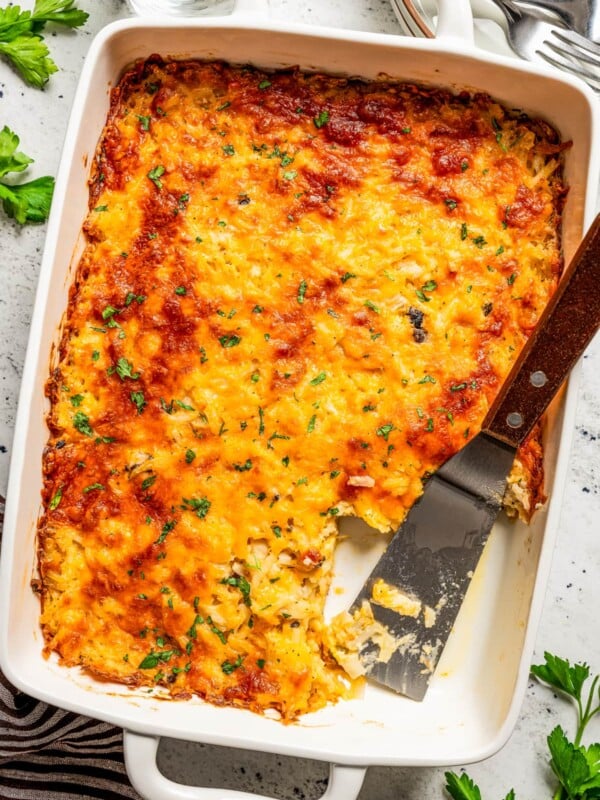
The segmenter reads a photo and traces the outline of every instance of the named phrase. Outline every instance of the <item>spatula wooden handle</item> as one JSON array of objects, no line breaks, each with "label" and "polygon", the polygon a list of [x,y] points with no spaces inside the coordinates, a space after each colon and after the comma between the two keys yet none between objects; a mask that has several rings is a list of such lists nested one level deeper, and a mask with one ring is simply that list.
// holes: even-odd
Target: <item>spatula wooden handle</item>
[{"label": "spatula wooden handle", "polygon": [[514,446],[518,446],[525,438],[548,405],[600,326],[600,213],[596,218],[560,281],[558,286],[502,387],[483,424],[484,431]]}]

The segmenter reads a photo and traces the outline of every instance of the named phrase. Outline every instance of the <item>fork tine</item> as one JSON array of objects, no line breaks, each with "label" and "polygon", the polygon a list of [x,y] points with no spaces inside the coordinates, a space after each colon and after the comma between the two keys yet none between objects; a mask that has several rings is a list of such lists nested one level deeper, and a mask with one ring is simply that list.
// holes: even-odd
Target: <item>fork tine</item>
[{"label": "fork tine", "polygon": [[566,61],[558,59],[545,52],[538,50],[537,54],[550,64],[562,70],[570,73],[586,81],[595,91],[600,92],[600,78],[597,73],[593,73],[579,66],[573,61]]},{"label": "fork tine", "polygon": [[565,43],[585,50],[595,55],[600,59],[600,45],[581,35],[571,30],[557,28],[552,31],[553,35]]},{"label": "fork tine", "polygon": [[577,51],[572,48],[561,46],[561,43],[557,43],[550,40],[546,40],[545,45],[558,55],[565,57],[573,62],[577,67],[578,63],[589,65],[596,68],[596,72],[591,73],[596,79],[600,80],[600,59],[594,56],[589,55],[583,51]]}]

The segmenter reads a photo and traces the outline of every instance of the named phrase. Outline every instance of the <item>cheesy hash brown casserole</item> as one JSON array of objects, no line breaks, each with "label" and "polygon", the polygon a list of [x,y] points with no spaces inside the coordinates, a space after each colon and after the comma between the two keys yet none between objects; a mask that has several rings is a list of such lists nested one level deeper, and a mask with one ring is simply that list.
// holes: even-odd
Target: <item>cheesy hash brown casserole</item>
[{"label": "cheesy hash brown casserole", "polygon": [[[504,377],[543,309],[560,275],[561,149],[556,133],[543,123],[506,110],[489,97],[389,82],[366,82],[289,70],[272,73],[218,63],[164,61],[155,56],[131,69],[116,87],[92,169],[86,248],[74,278],[55,367],[48,382],[50,439],[44,457],[44,512],[39,528],[41,619],[47,651],[97,677],[264,712],[287,721],[349,694],[353,682],[333,657],[323,614],[340,516],[356,515],[381,532],[395,528],[421,493],[425,478],[475,435]],[[542,499],[539,434],[523,447],[511,480],[527,513]]]}]

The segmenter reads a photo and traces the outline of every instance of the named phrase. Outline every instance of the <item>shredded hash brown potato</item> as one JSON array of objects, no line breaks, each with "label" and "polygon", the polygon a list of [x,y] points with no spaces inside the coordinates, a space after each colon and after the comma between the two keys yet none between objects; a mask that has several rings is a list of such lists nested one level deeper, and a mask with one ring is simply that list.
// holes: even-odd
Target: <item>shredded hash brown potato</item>
[{"label": "shredded hash brown potato", "polygon": [[[548,125],[501,107],[489,97],[396,83],[352,80],[291,70],[271,73],[218,63],[164,61],[156,56],[130,70],[116,87],[92,169],[86,247],[72,285],[57,362],[48,383],[50,437],[44,457],[44,513],[39,526],[41,620],[47,651],[101,679],[158,688],[178,699],[197,695],[212,703],[247,708],[289,721],[351,693],[353,680],[337,661],[323,617],[339,517],[355,514],[381,532],[396,527],[421,493],[425,478],[477,433],[493,398],[551,294],[560,275],[561,149],[556,133]],[[522,448],[514,481],[520,508],[529,513],[542,498],[541,450],[538,433]]]}]

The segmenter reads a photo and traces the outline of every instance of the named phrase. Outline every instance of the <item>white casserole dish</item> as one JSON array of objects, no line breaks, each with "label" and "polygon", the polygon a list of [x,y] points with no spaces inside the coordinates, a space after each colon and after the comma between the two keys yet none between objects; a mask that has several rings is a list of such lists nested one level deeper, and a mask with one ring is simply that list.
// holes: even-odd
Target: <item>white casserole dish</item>
[{"label": "white casserole dish", "polygon": [[[564,249],[568,260],[593,217],[599,172],[597,99],[585,85],[563,74],[475,50],[465,20],[469,3],[447,0],[438,40],[418,40],[271,22],[261,11],[262,3],[245,0],[231,17],[175,21],[125,20],[105,28],[92,44],[76,95],[56,187],[31,328],[16,427],[6,510],[0,573],[0,664],[8,679],[22,691],[49,703],[124,727],[126,759],[132,784],[147,798],[256,798],[244,793],[181,787],[163,778],[156,767],[156,752],[160,736],[316,758],[333,763],[327,800],[353,800],[359,793],[366,765],[450,765],[485,759],[504,744],[516,721],[524,692],[555,539],[575,407],[576,374],[562,402],[554,407],[546,444],[547,491],[552,499],[529,527],[500,520],[496,525],[426,699],[421,705],[369,684],[363,696],[323,710],[289,727],[240,709],[213,707],[200,701],[170,702],[117,685],[100,683],[42,656],[43,639],[38,621],[39,603],[29,587],[36,570],[36,523],[40,511],[41,455],[46,442],[44,382],[67,300],[68,287],[83,246],[80,230],[88,204],[87,181],[89,166],[108,111],[109,91],[129,62],[156,52],[184,57],[217,58],[272,68],[290,65],[373,78],[382,73],[399,79],[486,91],[505,104],[545,118],[574,143],[566,162],[566,179],[571,188],[564,218]],[[345,586],[345,595],[332,598],[331,612],[349,603],[369,569],[364,548],[350,541],[338,550],[335,585]],[[373,559],[380,542],[368,550]]]}]

